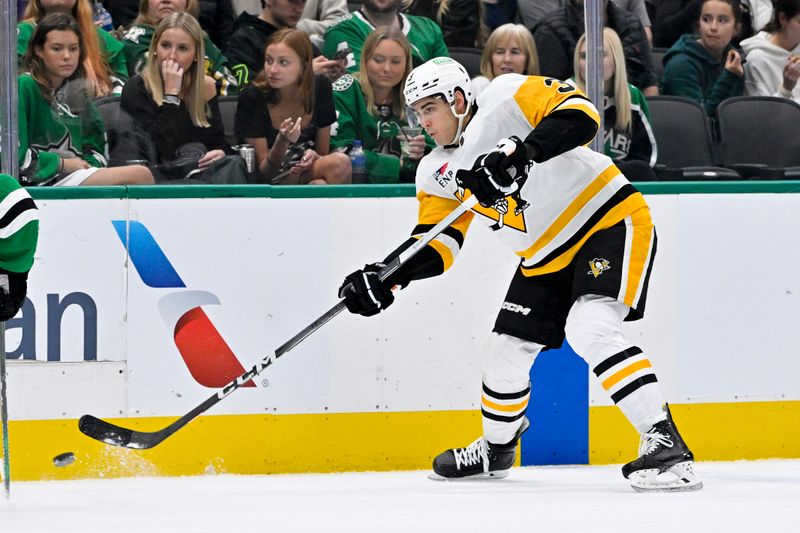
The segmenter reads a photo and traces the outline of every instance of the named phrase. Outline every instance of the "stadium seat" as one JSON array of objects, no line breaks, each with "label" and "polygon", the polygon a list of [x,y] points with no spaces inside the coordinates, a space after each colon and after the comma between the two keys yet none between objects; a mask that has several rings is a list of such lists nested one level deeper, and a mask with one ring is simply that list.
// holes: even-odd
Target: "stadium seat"
[{"label": "stadium seat", "polygon": [[119,166],[127,164],[133,161],[139,161],[156,162],[155,148],[150,141],[148,137],[137,125],[131,116],[120,108],[120,96],[111,96],[100,99],[94,103],[100,114],[106,130],[109,155],[108,166]]},{"label": "stadium seat", "polygon": [[480,65],[482,50],[478,48],[462,47],[452,47],[448,49],[451,58],[459,62],[464,66],[471,78],[473,78],[480,75]]},{"label": "stadium seat", "polygon": [[696,101],[682,97],[670,96],[654,96],[647,99],[658,150],[657,164],[654,169],[660,180],[717,180],[740,179],[739,174],[733,170],[716,165],[713,155],[713,147],[707,118],[704,108]]},{"label": "stadium seat", "polygon": [[231,95],[227,96],[222,96],[217,99],[223,124],[224,131],[227,142],[232,146],[238,144],[238,139],[235,133],[235,117],[238,98],[236,95]]},{"label": "stadium seat", "polygon": [[736,170],[745,177],[760,179],[800,179],[800,105],[790,99],[774,97],[743,96],[730,98],[722,101],[716,109],[717,121],[722,147],[722,164]]},{"label": "stadium seat", "polygon": [[655,74],[658,80],[660,81],[663,74],[664,68],[663,60],[668,48],[663,48],[655,47],[651,49],[652,58],[652,62],[655,70]]}]

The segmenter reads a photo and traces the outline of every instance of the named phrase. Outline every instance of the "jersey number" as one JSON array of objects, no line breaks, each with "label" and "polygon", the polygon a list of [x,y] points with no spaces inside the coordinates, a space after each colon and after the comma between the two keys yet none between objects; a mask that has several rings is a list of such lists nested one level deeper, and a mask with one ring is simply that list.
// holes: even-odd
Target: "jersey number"
[{"label": "jersey number", "polygon": [[564,94],[574,92],[575,88],[571,85],[565,82],[552,78],[545,78],[544,82],[547,87],[552,87],[553,85],[557,85],[557,92]]}]

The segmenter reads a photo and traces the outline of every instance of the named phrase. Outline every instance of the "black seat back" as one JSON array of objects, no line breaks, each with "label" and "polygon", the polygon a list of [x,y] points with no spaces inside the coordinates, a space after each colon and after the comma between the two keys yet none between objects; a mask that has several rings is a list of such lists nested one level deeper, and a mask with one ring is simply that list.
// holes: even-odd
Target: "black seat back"
[{"label": "black seat back", "polygon": [[473,78],[480,75],[480,65],[482,50],[478,48],[464,47],[450,47],[448,50],[451,58],[457,61],[464,66],[471,78]]},{"label": "black seat back", "polygon": [[722,162],[726,165],[741,165],[758,164],[773,168],[800,167],[800,105],[790,99],[774,97],[742,96],[727,99],[721,102],[716,110],[717,120],[722,146]]},{"label": "black seat back", "polygon": [[146,133],[144,133],[132,117],[125,111],[121,109],[120,96],[111,96],[97,100],[95,104],[103,121],[106,130],[109,153],[109,166],[120,166],[132,161],[146,161],[152,163],[156,163],[156,155],[155,148]]}]

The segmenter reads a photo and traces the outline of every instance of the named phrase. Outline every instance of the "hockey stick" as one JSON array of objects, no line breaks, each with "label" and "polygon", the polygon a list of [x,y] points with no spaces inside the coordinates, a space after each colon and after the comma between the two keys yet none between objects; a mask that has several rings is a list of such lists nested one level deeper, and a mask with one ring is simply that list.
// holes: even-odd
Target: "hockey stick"
[{"label": "hockey stick", "polygon": [[[137,431],[121,427],[88,414],[81,417],[79,421],[79,428],[85,435],[107,444],[134,449],[148,449],[156,446],[179,430],[200,414],[206,411],[239,388],[273,364],[275,360],[299,344],[345,309],[345,303],[343,299],[247,371],[227,384],[219,391],[161,430],[150,432]],[[385,279],[415,255],[467,211],[476,205],[477,200],[474,196],[470,196],[416,242],[391,261],[381,271],[379,275],[381,280]]]},{"label": "hockey stick", "polygon": [[5,330],[5,322],[0,322],[0,415],[1,423],[3,458],[3,482],[6,499],[10,498],[10,467],[8,421],[6,374]]}]

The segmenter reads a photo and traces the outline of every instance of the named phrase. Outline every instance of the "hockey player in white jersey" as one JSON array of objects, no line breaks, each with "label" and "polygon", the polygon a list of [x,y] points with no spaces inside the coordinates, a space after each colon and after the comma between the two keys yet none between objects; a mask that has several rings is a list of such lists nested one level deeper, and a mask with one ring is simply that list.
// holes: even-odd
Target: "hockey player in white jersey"
[{"label": "hockey player in white jersey", "polygon": [[599,114],[588,98],[573,86],[551,78],[510,74],[496,77],[474,103],[467,71],[451,58],[435,58],[411,71],[406,81],[404,97],[437,147],[420,161],[416,176],[419,219],[410,239],[389,255],[384,263],[395,257],[472,194],[480,202],[386,280],[378,278],[383,263],[370,264],[346,277],[340,292],[350,311],[369,317],[387,308],[395,299],[391,288],[441,274],[452,265],[474,218],[489,226],[521,259],[498,316],[482,364],[482,402],[483,435],[467,447],[448,450],[434,458],[434,478],[504,477],[514,463],[518,439],[530,426],[525,414],[531,392],[529,372],[538,352],[560,347],[566,337],[574,351],[584,358],[616,405],[641,434],[639,457],[621,469],[636,490],[695,490],[703,484],[693,471],[693,456],[675,426],[646,353],[622,334],[622,322],[643,317],[650,272],[656,249],[656,235],[645,200],[608,158],[585,147],[598,131]]}]

